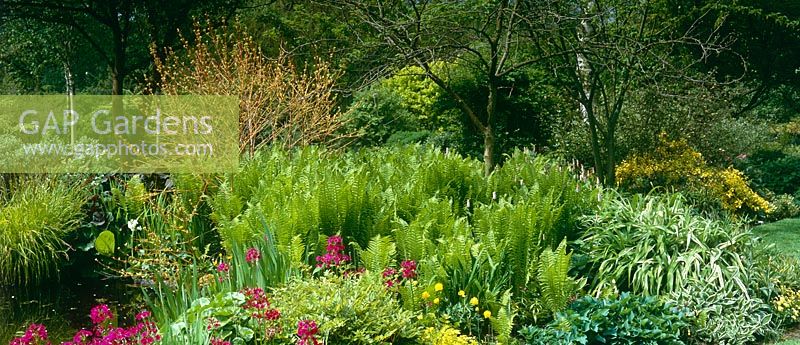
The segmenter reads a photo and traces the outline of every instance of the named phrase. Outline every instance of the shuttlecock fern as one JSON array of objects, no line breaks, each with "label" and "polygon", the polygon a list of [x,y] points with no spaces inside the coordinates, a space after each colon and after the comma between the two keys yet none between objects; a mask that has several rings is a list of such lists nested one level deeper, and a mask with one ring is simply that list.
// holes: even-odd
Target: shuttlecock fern
[{"label": "shuttlecock fern", "polygon": [[553,313],[560,311],[566,306],[572,296],[579,288],[580,283],[568,275],[571,257],[572,253],[567,253],[566,248],[566,240],[563,240],[554,252],[548,247],[540,254],[537,277],[541,295],[541,305]]},{"label": "shuttlecock fern", "polygon": [[500,299],[501,306],[498,310],[496,317],[491,318],[491,323],[497,335],[497,343],[505,345],[508,344],[512,344],[512,333],[514,325],[514,320],[516,316],[511,301],[511,294],[509,291],[505,291],[502,296],[501,301]]},{"label": "shuttlecock fern", "polygon": [[372,238],[369,242],[366,249],[362,250],[359,247],[358,251],[361,262],[366,269],[370,271],[380,271],[390,265],[396,253],[396,246],[392,241],[391,237],[378,235]]}]

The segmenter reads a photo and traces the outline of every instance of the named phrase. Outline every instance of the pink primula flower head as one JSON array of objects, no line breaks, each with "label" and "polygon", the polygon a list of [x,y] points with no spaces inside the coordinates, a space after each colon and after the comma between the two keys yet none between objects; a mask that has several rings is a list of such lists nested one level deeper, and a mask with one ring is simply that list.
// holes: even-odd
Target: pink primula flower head
[{"label": "pink primula flower head", "polygon": [[113,314],[111,312],[109,308],[106,304],[101,304],[92,308],[90,314],[90,318],[94,324],[101,324],[113,318]]},{"label": "pink primula flower head", "polygon": [[261,255],[259,250],[256,248],[249,248],[246,253],[246,254],[245,258],[247,263],[252,264],[256,262],[260,259]]},{"label": "pink primula flower head", "polygon": [[222,261],[217,265],[217,267],[216,268],[219,273],[226,273],[228,272],[230,268],[228,264],[226,262]]},{"label": "pink primula flower head", "polygon": [[416,277],[416,275],[417,265],[415,261],[411,260],[406,260],[401,263],[401,273],[404,279],[412,279]]},{"label": "pink primula flower head", "polygon": [[318,345],[319,343],[315,337],[318,331],[318,328],[316,322],[312,320],[300,320],[298,323],[297,335],[299,336],[298,345]]}]

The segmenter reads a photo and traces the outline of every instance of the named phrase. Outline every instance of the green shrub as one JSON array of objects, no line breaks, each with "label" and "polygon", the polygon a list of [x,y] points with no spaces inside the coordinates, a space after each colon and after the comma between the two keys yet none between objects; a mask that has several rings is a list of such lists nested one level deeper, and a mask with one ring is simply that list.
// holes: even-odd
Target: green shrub
[{"label": "green shrub", "polygon": [[800,155],[788,154],[780,150],[766,148],[752,154],[744,159],[736,161],[736,166],[740,168],[748,177],[756,189],[763,190],[768,190],[776,194],[793,194],[800,191]]},{"label": "green shrub", "polygon": [[56,273],[59,262],[66,257],[68,247],[64,238],[78,227],[83,216],[82,207],[86,199],[85,191],[76,183],[67,182],[49,177],[37,177],[33,178],[22,178],[14,182],[9,182],[11,187],[0,199],[0,260],[0,285],[7,285],[36,283],[51,276]]},{"label": "green shrub", "polygon": [[719,287],[731,285],[745,286],[747,282],[743,282],[737,273],[745,270],[749,261],[745,253],[753,246],[753,239],[750,233],[734,223],[726,221],[708,219],[697,215],[679,193],[667,196],[635,195],[628,197],[609,195],[603,207],[595,214],[584,218],[587,228],[586,235],[580,242],[583,252],[588,256],[589,264],[593,270],[593,286],[597,292],[615,284],[621,291],[630,291],[637,294],[658,295],[680,290],[694,279],[712,282]]},{"label": "green shrub", "polygon": [[386,145],[394,145],[398,146],[414,144],[425,142],[431,135],[431,132],[427,131],[399,131],[392,134],[386,141]]},{"label": "green shrub", "polygon": [[404,105],[403,98],[396,92],[388,88],[375,85],[366,90],[355,93],[353,105],[345,115],[345,124],[342,129],[344,133],[353,133],[357,134],[356,144],[362,146],[375,146],[384,144],[390,136],[399,131],[414,130],[411,114]]},{"label": "green shrub", "polygon": [[[631,155],[656,151],[659,146],[659,134],[665,132],[683,138],[711,164],[719,166],[727,165],[735,157],[740,154],[750,152],[770,137],[767,122],[768,115],[742,114],[734,102],[729,101],[745,92],[744,87],[709,88],[695,83],[685,82],[679,83],[640,85],[636,91],[628,94],[614,136],[618,159],[625,159]],[[554,126],[556,133],[555,147],[567,156],[577,158],[585,162],[592,162],[589,130],[579,113],[574,111],[565,111],[560,122]],[[681,96],[677,97],[664,96],[668,94]]]},{"label": "green shrub", "polygon": [[566,311],[557,313],[555,319],[542,329],[534,326],[523,327],[520,332],[527,344],[551,345],[556,344],[651,344],[655,345],[684,344],[682,333],[689,325],[689,316],[685,310],[672,304],[663,302],[655,297],[640,297],[623,292],[619,297],[608,299],[597,299],[587,295],[573,302]]},{"label": "green shrub", "polygon": [[[281,311],[281,319],[284,329],[295,330],[299,320],[309,319],[315,321],[319,326],[319,337],[330,344],[367,344],[396,343],[413,339],[420,335],[421,329],[413,322],[415,315],[410,311],[402,308],[392,292],[388,291],[378,274],[367,273],[348,277],[329,275],[314,279],[294,280],[285,286],[274,290],[272,294],[273,306]],[[286,339],[286,344],[293,344],[293,339]]]},{"label": "green shrub", "polygon": [[795,218],[800,216],[800,202],[794,197],[792,195],[784,194],[776,196],[770,193],[767,193],[767,197],[772,207],[771,211],[766,218],[769,221],[775,221],[790,218]]}]

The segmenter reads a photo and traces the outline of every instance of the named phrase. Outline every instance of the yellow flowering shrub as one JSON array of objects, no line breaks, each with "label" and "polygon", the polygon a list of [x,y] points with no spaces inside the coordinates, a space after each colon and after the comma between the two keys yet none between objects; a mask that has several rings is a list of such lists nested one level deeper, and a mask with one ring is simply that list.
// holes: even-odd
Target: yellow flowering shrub
[{"label": "yellow flowering shrub", "polygon": [[742,172],[733,168],[729,168],[715,172],[714,178],[717,179],[716,183],[707,183],[707,185],[713,193],[721,198],[722,204],[727,210],[735,212],[744,209],[748,209],[754,211],[760,211],[769,212],[771,207],[769,203],[752,190],[748,185]]},{"label": "yellow flowering shrub", "polygon": [[788,288],[782,288],[779,296],[773,300],[773,305],[778,312],[779,313],[788,317],[793,322],[800,322],[800,290],[795,290]]},{"label": "yellow flowering shrub", "polygon": [[734,168],[721,169],[708,165],[700,153],[692,149],[685,140],[670,140],[662,133],[659,147],[651,153],[634,155],[620,163],[617,167],[617,186],[636,192],[646,192],[655,187],[662,187],[684,192],[696,197],[700,196],[709,198],[719,203],[722,208],[733,213],[752,212],[770,212],[770,204],[749,187],[743,174]]},{"label": "yellow flowering shrub", "polygon": [[425,329],[422,335],[422,344],[431,345],[477,345],[479,344],[475,338],[466,335],[462,335],[460,331],[447,325],[445,325],[438,329],[431,327]]}]

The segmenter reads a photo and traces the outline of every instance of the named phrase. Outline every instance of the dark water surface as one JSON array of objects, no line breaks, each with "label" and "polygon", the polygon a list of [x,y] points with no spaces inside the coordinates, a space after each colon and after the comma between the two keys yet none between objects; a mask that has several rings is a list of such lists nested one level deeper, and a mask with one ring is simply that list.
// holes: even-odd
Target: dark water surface
[{"label": "dark water surface", "polygon": [[136,312],[143,308],[141,289],[118,280],[84,279],[71,281],[63,277],[60,281],[46,282],[34,287],[0,287],[0,345],[8,344],[14,336],[20,336],[30,323],[41,323],[47,327],[50,339],[55,345],[71,339],[77,330],[91,327],[90,310],[96,304],[107,303],[118,318],[118,324],[129,324]]}]

